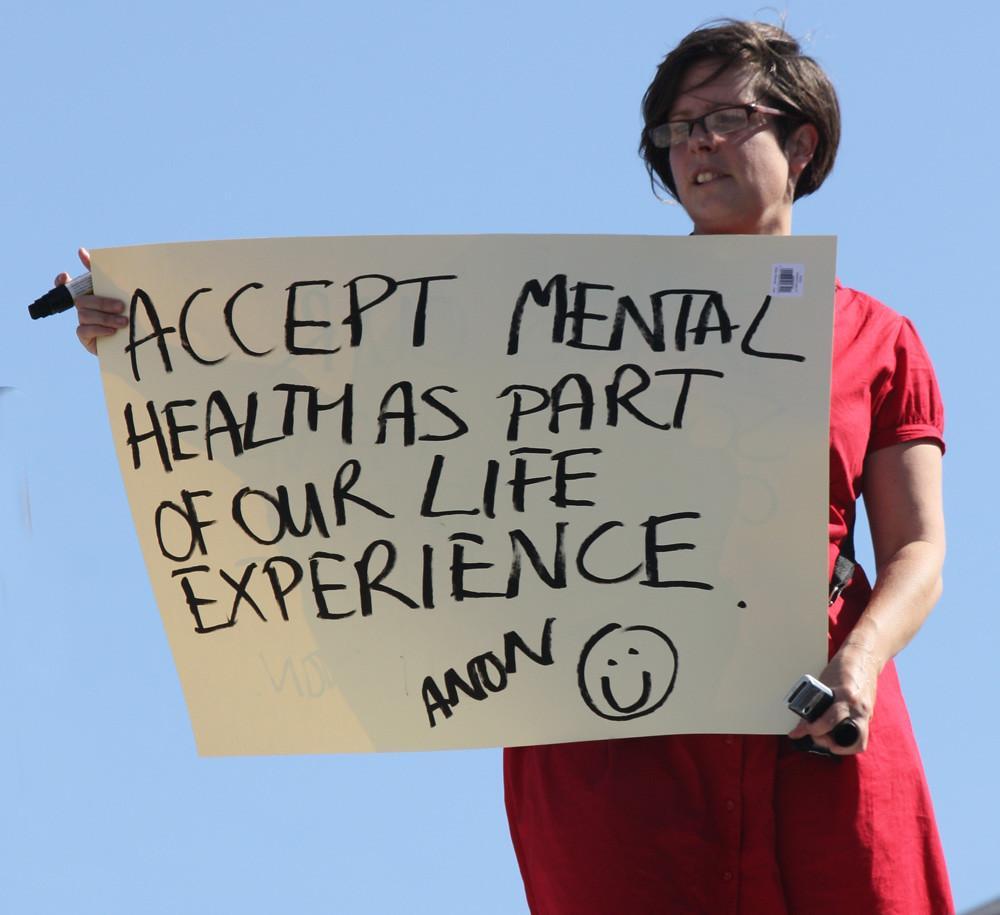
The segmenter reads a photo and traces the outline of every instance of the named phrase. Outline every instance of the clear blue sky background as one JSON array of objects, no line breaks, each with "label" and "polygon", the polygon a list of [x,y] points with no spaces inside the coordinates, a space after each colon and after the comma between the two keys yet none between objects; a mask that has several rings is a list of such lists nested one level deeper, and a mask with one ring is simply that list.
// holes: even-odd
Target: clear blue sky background
[{"label": "clear blue sky background", "polygon": [[[200,759],[132,527],[104,413],[97,363],[77,345],[70,316],[30,323],[24,308],[61,269],[75,269],[75,247],[245,236],[495,232],[686,233],[683,211],[655,202],[636,154],[640,98],[661,56],[688,30],[712,16],[776,17],[753,3],[388,2],[92,3],[8,3],[3,25],[2,260],[5,294],[0,319],[0,487],[0,911],[15,913],[271,913],[275,911],[517,913],[526,909],[502,810],[499,751],[300,758]],[[795,232],[838,235],[841,279],[880,297],[915,321],[936,362],[949,413],[946,493],[951,539],[944,599],[899,662],[932,789],[960,910],[999,894],[996,685],[998,671],[995,381],[997,227],[996,4],[789,0],[786,20],[833,76],[844,108],[844,138],[836,171],[819,194],[797,205]]]}]

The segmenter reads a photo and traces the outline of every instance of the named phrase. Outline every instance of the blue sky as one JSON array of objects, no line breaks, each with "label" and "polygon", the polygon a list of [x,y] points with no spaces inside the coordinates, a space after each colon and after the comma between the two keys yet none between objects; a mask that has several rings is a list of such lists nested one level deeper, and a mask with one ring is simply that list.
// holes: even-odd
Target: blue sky
[{"label": "blue sky", "polygon": [[[326,757],[200,759],[134,534],[105,417],[97,363],[77,345],[69,316],[31,323],[24,309],[61,269],[75,269],[74,249],[191,239],[293,235],[497,232],[678,234],[689,230],[681,209],[655,201],[636,153],[640,98],[661,56],[688,30],[713,16],[776,18],[756,4],[366,2],[116,4],[21,3],[5,14],[2,248],[7,295],[0,319],[0,714],[5,742],[0,761],[0,907],[15,913],[266,913],[280,908],[351,913],[527,911],[503,816],[499,751]],[[796,205],[795,232],[839,236],[838,274],[913,318],[936,364],[948,408],[946,491],[950,538],[945,597],[898,663],[934,797],[959,909],[998,895],[997,730],[990,714],[997,653],[995,488],[994,335],[997,186],[992,174],[1000,132],[992,115],[997,6],[961,2],[921,15],[907,2],[791,1],[786,22],[834,78],[844,111],[844,138],[835,172],[819,194]]]}]

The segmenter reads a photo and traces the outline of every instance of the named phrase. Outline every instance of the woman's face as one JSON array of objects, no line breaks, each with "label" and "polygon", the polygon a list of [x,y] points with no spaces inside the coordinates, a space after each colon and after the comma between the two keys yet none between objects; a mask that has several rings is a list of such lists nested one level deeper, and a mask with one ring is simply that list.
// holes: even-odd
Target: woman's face
[{"label": "woman's face", "polygon": [[[720,135],[708,133],[696,124],[687,142],[670,147],[670,162],[678,198],[693,222],[695,234],[790,234],[795,182],[815,150],[816,132],[812,125],[802,125],[792,133],[782,148],[773,123],[775,116],[752,114],[748,127],[735,133]],[[741,67],[732,67],[705,83],[719,63],[711,58],[693,65],[685,75],[669,119],[693,119],[723,106],[759,102],[754,92],[752,73]]]}]

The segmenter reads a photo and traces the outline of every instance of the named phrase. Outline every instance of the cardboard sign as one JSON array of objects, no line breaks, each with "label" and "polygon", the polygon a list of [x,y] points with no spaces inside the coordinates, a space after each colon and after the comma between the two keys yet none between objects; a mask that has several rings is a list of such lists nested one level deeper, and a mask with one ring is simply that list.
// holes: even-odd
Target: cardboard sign
[{"label": "cardboard sign", "polygon": [[95,289],[129,303],[130,328],[101,343],[100,355],[111,426],[139,536],[202,754],[269,754],[517,745],[683,732],[779,733],[792,725],[781,698],[799,674],[822,670],[826,656],[828,400],[834,278],[833,238],[464,236],[281,239],[163,245],[94,251]]}]

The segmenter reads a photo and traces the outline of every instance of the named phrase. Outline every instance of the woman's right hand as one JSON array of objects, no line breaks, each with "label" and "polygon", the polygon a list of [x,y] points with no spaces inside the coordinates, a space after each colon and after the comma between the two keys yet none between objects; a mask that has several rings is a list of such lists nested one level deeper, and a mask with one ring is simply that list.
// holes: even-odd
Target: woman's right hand
[{"label": "woman's right hand", "polygon": [[[96,340],[100,337],[110,336],[120,328],[127,326],[128,318],[124,315],[125,305],[119,300],[92,294],[78,297],[75,302],[78,318],[77,336],[83,346],[92,354],[97,355]],[[90,269],[90,257],[87,249],[79,248],[78,255],[85,268]],[[54,280],[55,285],[63,285],[70,280],[70,273],[60,273]]]}]

